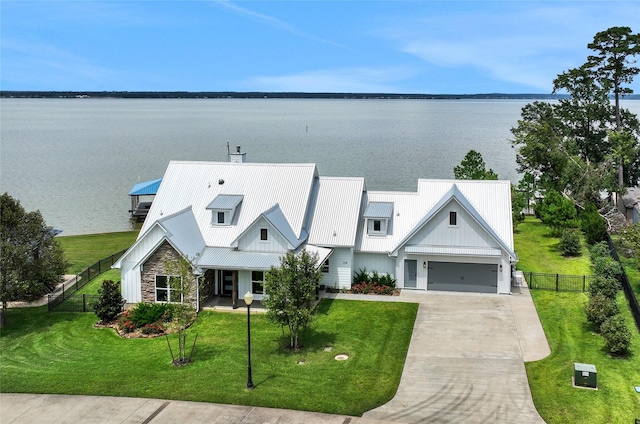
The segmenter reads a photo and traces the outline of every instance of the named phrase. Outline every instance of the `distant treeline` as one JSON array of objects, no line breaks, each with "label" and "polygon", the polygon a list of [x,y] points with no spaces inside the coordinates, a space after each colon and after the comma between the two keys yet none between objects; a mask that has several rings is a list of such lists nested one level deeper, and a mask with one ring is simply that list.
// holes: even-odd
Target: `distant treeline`
[{"label": "distant treeline", "polygon": [[[162,92],[140,91],[113,91],[91,92],[65,91],[0,91],[0,97],[7,98],[133,98],[170,99],[191,98],[195,99],[244,98],[256,99],[261,98],[285,98],[289,99],[300,98],[337,99],[526,99],[556,99],[568,97],[563,95],[541,94],[508,94],[498,93],[476,94],[405,94],[383,93],[315,93],[293,92],[190,92],[182,91]],[[624,97],[630,99],[640,99],[640,94]]]}]

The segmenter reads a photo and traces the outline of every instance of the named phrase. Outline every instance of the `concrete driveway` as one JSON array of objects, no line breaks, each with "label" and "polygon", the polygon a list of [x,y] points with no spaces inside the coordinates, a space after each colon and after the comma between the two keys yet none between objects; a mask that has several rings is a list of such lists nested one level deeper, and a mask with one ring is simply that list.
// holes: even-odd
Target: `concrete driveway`
[{"label": "concrete driveway", "polygon": [[386,404],[364,414],[364,418],[406,423],[543,423],[533,404],[524,366],[523,349],[529,360],[541,359],[550,352],[529,293],[525,290],[512,296],[498,295],[435,292],[406,294],[405,301],[419,301],[420,306],[399,388],[394,398]]}]

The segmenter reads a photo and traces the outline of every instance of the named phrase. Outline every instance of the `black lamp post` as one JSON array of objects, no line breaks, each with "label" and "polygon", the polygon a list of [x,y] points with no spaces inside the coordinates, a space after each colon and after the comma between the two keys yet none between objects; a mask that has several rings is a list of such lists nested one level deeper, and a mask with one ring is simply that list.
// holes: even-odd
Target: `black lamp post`
[{"label": "black lamp post", "polygon": [[253,295],[249,290],[244,296],[244,300],[247,306],[247,330],[248,338],[247,336],[248,344],[248,372],[247,389],[251,389],[255,386],[252,381],[251,362],[251,350],[250,343],[251,339],[250,330],[250,307],[254,299]]}]

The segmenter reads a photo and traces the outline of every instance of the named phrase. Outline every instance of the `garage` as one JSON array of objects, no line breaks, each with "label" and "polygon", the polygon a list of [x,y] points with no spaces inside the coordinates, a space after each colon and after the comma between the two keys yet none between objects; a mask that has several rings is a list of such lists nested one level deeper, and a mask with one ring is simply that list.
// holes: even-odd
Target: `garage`
[{"label": "garage", "polygon": [[467,263],[457,262],[448,262],[428,261],[428,290],[445,291],[471,292],[486,293],[497,293],[498,265],[494,264]]}]

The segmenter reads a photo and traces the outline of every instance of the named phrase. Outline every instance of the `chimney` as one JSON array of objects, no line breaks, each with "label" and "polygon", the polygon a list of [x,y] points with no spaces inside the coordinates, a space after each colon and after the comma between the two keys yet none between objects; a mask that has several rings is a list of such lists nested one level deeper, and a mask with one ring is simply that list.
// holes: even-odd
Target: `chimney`
[{"label": "chimney", "polygon": [[232,163],[245,163],[246,161],[246,153],[242,153],[241,150],[241,146],[237,145],[236,148],[236,152],[232,153],[229,154],[231,164]]}]

